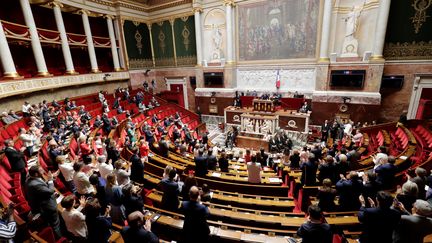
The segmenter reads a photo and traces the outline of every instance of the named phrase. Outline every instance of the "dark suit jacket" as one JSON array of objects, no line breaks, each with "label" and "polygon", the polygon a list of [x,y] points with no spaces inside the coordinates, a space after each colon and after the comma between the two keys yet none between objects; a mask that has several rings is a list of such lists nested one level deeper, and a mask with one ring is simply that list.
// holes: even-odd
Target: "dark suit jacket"
[{"label": "dark suit jacket", "polygon": [[159,150],[161,154],[165,157],[168,157],[169,151],[169,147],[167,142],[163,140],[160,140],[158,144],[159,146]]},{"label": "dark suit jacket", "polygon": [[363,224],[363,232],[360,238],[361,242],[372,243],[391,243],[393,231],[398,224],[401,217],[400,213],[397,211],[392,209],[372,208],[367,208],[361,207],[359,211],[358,216],[359,221]]},{"label": "dark suit jacket", "polygon": [[217,164],[217,158],[215,156],[211,155],[210,155],[207,160],[208,165],[208,169],[211,170],[216,170]]},{"label": "dark suit jacket", "polygon": [[23,153],[14,149],[14,148],[7,147],[4,151],[11,166],[12,171],[20,171],[25,168],[26,164],[25,158]]},{"label": "dark suit jacket", "polygon": [[223,172],[228,172],[228,170],[229,164],[227,159],[225,158],[219,158],[218,162],[220,170]]},{"label": "dark suit jacket", "polygon": [[132,228],[128,226],[125,226],[121,232],[122,237],[125,243],[145,242],[146,243],[158,243],[159,241],[158,237],[153,233],[144,229],[143,227],[137,228]]},{"label": "dark suit jacket", "polygon": [[57,205],[56,200],[54,194],[54,184],[49,184],[43,181],[42,179],[38,178],[29,177],[26,182],[26,196],[33,213],[42,213],[42,215],[51,214],[57,212]]},{"label": "dark suit jacket", "polygon": [[339,203],[342,210],[350,211],[351,210],[357,210],[360,206],[359,197],[363,190],[363,186],[361,182],[360,181],[348,180],[344,180],[340,179],[336,184],[336,188],[339,194]]},{"label": "dark suit jacket", "polygon": [[174,211],[178,209],[179,204],[179,200],[178,198],[180,191],[179,187],[177,182],[172,181],[168,179],[162,179],[158,186],[160,186],[162,191],[163,191],[163,195],[161,204],[162,208],[168,210],[172,210]]},{"label": "dark suit jacket", "polygon": [[131,163],[131,172],[130,179],[135,182],[142,183],[144,182],[144,165],[141,161],[140,157],[138,155],[134,154],[130,159]]},{"label": "dark suit jacket", "polygon": [[195,174],[198,176],[205,176],[207,174],[208,170],[208,166],[207,157],[201,156],[197,156],[199,157],[195,157]]},{"label": "dark suit jacket", "polygon": [[388,163],[376,167],[375,172],[377,175],[376,181],[381,184],[382,189],[389,189],[393,187],[394,183],[394,177],[397,171],[397,169],[395,165]]},{"label": "dark suit jacket", "polygon": [[210,232],[209,227],[206,220],[209,214],[209,211],[207,207],[197,202],[193,201],[184,201],[182,204],[181,209],[184,215],[185,215],[183,229],[183,233],[185,238],[185,242],[208,242],[208,236]]}]

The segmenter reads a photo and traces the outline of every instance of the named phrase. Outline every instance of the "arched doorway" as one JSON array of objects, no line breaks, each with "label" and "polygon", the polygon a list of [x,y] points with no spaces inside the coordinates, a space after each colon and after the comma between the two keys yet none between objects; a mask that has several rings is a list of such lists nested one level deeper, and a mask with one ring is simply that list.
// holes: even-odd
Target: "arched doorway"
[{"label": "arched doorway", "polygon": [[409,106],[407,117],[410,119],[432,119],[432,75],[427,74],[425,75],[418,75],[415,80]]}]

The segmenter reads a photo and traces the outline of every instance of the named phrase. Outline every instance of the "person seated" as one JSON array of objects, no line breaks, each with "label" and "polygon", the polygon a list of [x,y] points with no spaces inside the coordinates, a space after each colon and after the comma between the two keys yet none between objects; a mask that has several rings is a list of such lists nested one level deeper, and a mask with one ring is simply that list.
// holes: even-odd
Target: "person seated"
[{"label": "person seated", "polygon": [[248,181],[249,183],[253,183],[257,184],[261,183],[261,169],[262,171],[261,164],[259,163],[257,163],[256,158],[257,160],[256,156],[252,156],[251,160],[252,161],[247,163]]},{"label": "person seated", "polygon": [[299,110],[300,113],[309,113],[307,112],[311,111],[311,109],[307,101],[305,101],[301,108]]},{"label": "person seated", "polygon": [[158,237],[153,233],[151,231],[151,221],[145,218],[142,212],[138,211],[135,211],[128,215],[127,219],[128,225],[123,228],[121,232],[122,237],[125,243],[133,243],[137,242],[154,243],[158,243],[159,241]]},{"label": "person seated", "polygon": [[378,191],[376,199],[377,204],[375,207],[375,201],[370,198],[367,199],[372,207],[366,209],[366,203],[365,198],[361,195],[359,199],[361,206],[358,213],[358,220],[362,223],[363,227],[363,231],[360,237],[360,242],[392,242],[392,235],[394,230],[398,224],[401,217],[400,213],[396,210],[392,209],[391,207],[393,203],[393,198],[388,192],[382,191]]},{"label": "person seated", "polygon": [[6,242],[13,242],[15,236],[17,231],[17,225],[15,221],[14,213],[14,209],[15,205],[13,203],[9,203],[9,205],[7,205],[7,207],[0,209],[0,235],[3,241]]},{"label": "person seated", "polygon": [[16,115],[15,111],[11,110],[10,109],[8,115],[12,117],[17,120],[19,120],[23,117]]},{"label": "person seated", "polygon": [[307,211],[307,222],[303,223],[297,231],[297,235],[302,238],[302,243],[314,243],[318,242],[323,243],[331,243],[333,235],[331,229],[330,225],[326,223],[326,221],[319,206],[315,205],[310,205]]},{"label": "person seated", "polygon": [[2,112],[1,118],[3,123],[6,125],[8,125],[18,120],[8,114],[7,112]]},{"label": "person seated", "polygon": [[157,114],[154,114],[151,121],[152,121],[153,124],[156,124],[159,120],[159,118],[155,115]]},{"label": "person seated", "polygon": [[65,209],[60,213],[63,219],[66,226],[67,231],[71,234],[71,238],[72,242],[81,242],[86,241],[87,235],[87,227],[85,219],[86,219],[85,215],[81,212],[86,204],[86,201],[84,197],[81,197],[79,201],[79,206],[76,210],[74,207],[75,203],[75,195],[68,195],[62,199],[60,205]]}]

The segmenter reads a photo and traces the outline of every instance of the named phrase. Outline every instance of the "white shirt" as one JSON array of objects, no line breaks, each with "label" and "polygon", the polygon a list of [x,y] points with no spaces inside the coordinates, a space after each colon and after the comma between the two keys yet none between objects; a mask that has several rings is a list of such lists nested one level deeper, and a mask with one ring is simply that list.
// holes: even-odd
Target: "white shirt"
[{"label": "white shirt", "polygon": [[73,177],[73,181],[79,194],[89,194],[94,192],[94,188],[93,187],[90,183],[89,181],[89,177],[83,172],[76,172]]},{"label": "white shirt", "polygon": [[81,207],[77,208],[79,209],[64,210],[61,214],[63,219],[64,219],[67,230],[75,236],[86,237],[87,235],[87,229],[85,220],[85,216],[84,214],[79,211],[81,211]]},{"label": "white shirt", "polygon": [[119,186],[123,186],[129,183],[130,182],[129,175],[130,177],[130,172],[128,172],[122,169],[116,169],[115,171],[114,169],[114,174],[115,174],[117,179],[117,183]]},{"label": "white shirt", "polygon": [[31,106],[30,104],[27,105],[23,104],[22,107],[22,112],[25,113],[29,113],[29,108],[30,110]]},{"label": "white shirt", "polygon": [[349,123],[348,123],[344,125],[344,133],[348,135],[351,135],[352,131],[352,125]]},{"label": "white shirt", "polygon": [[98,169],[100,174],[102,178],[106,179],[108,174],[112,173],[114,168],[113,168],[112,164],[103,163],[99,163],[98,165]]},{"label": "white shirt", "polygon": [[261,167],[260,163],[256,163],[248,162],[247,165],[248,177],[248,181],[251,183],[261,183]]},{"label": "white shirt", "polygon": [[23,141],[25,147],[30,147],[34,146],[34,140],[36,139],[35,136],[23,133],[24,134],[20,134],[19,137],[20,140]]},{"label": "white shirt", "polygon": [[67,182],[72,181],[74,176],[74,171],[73,167],[71,163],[66,163],[66,162],[62,164],[57,165],[59,166],[60,171]]}]

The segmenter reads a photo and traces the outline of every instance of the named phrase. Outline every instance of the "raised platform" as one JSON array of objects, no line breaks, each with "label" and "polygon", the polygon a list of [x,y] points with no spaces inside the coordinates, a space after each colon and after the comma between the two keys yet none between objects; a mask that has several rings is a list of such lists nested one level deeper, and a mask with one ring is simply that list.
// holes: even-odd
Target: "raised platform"
[{"label": "raised platform", "polygon": [[255,111],[251,108],[238,108],[231,106],[224,109],[225,123],[229,125],[234,125],[241,126],[241,115],[246,114],[266,116],[278,116],[278,127],[282,128],[282,129],[308,133],[308,127],[310,118],[310,114],[303,113],[299,113],[294,110],[278,110],[274,112],[267,112]]}]

